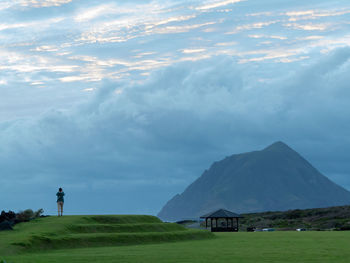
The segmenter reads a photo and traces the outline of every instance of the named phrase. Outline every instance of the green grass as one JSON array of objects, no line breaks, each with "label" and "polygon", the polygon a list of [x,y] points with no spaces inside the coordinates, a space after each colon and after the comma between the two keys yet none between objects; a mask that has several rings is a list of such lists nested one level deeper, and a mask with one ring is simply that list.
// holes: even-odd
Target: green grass
[{"label": "green grass", "polygon": [[26,253],[32,253],[62,249],[103,247],[110,246],[120,246],[140,244],[148,244],[187,240],[192,240],[203,239],[213,237],[211,233],[207,231],[189,230],[180,225],[172,223],[164,223],[156,217],[152,216],[132,215],[110,215],[106,216],[75,216],[53,217],[39,218],[27,223],[22,223],[15,226],[14,231],[6,231],[0,232],[0,256],[7,256],[18,255]]},{"label": "green grass", "polygon": [[[210,238],[210,233],[206,231],[199,231],[186,230],[174,224],[161,223],[155,218],[147,218],[148,223],[144,223],[137,219],[125,216],[124,218],[114,219],[110,218],[76,217],[46,218],[16,226],[15,231],[0,232],[0,260],[5,259],[7,263],[41,263],[70,262],[74,263],[83,262],[150,262],[154,263],[187,262],[216,263],[223,262],[258,263],[277,262],[324,263],[328,262],[345,263],[350,262],[350,232],[345,231],[275,232],[261,232],[249,233],[245,232],[233,233],[216,233],[214,238]],[[15,242],[23,242],[31,245],[27,247],[10,245]],[[117,225],[115,220],[121,220]]]},{"label": "green grass", "polygon": [[187,230],[182,226],[177,224],[153,223],[155,224],[144,223],[139,224],[125,224],[121,225],[101,224],[79,224],[68,226],[68,229],[73,233],[114,233],[118,232],[120,233],[125,232],[129,233],[140,232],[155,232],[178,231],[183,231]]},{"label": "green grass", "polygon": [[295,232],[247,233],[244,232],[240,233],[218,233],[214,239],[143,245],[123,246],[77,249],[55,250],[38,253],[24,254],[6,257],[7,262],[43,263],[66,262],[76,263],[81,262],[150,262],[154,263],[189,262],[215,263],[228,262],[253,263],[278,262],[327,263],[325,262],[345,263],[349,262],[350,256],[350,232]]}]

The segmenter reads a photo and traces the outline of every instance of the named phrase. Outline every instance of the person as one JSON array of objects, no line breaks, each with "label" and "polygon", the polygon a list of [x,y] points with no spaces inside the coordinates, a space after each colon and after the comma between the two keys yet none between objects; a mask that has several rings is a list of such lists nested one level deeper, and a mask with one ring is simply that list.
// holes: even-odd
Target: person
[{"label": "person", "polygon": [[63,211],[64,197],[65,193],[63,192],[62,188],[59,188],[58,192],[56,193],[57,199],[58,212],[58,216],[62,216],[63,215]]}]

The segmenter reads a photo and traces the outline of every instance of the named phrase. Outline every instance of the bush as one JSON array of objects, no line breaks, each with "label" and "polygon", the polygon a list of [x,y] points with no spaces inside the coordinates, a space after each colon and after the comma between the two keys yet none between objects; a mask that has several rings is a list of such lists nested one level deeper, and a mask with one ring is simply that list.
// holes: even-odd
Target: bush
[{"label": "bush", "polygon": [[297,209],[295,210],[287,211],[285,215],[287,219],[297,219],[303,217],[303,215],[302,210]]},{"label": "bush", "polygon": [[350,226],[342,226],[342,228],[341,226],[339,230],[344,231],[350,231]]},{"label": "bush", "polygon": [[42,208],[38,210],[34,213],[35,218],[37,218],[41,216],[44,212],[44,211]]},{"label": "bush", "polygon": [[40,209],[35,212],[31,209],[27,209],[25,210],[20,212],[16,214],[16,221],[19,222],[27,222],[33,219],[40,217],[44,211],[43,209]]},{"label": "bush", "polygon": [[12,221],[16,218],[16,214],[12,211],[7,212],[3,211],[2,211],[0,215],[0,223],[6,221]]}]

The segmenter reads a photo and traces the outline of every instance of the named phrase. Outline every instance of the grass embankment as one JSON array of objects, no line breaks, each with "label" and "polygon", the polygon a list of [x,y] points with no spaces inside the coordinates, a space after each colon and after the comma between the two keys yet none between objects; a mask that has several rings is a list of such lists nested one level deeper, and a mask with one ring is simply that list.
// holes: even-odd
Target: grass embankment
[{"label": "grass embankment", "polygon": [[216,238],[203,240],[143,245],[107,247],[98,247],[79,249],[51,250],[40,253],[37,252],[33,253],[7,257],[7,262],[16,263],[22,262],[27,263],[59,263],[63,262],[76,263],[96,262],[101,263],[110,262],[108,263],[120,262],[129,263],[133,262],[138,263],[172,263],[176,262],[187,263],[194,263],[198,262],[205,263],[238,262],[236,263],[293,263],[297,262],[304,263],[348,263],[350,260],[350,232],[327,231],[293,232],[261,232],[249,233],[245,232],[233,233],[216,233]]},{"label": "grass embankment", "polygon": [[27,223],[23,223],[16,225],[13,231],[6,231],[0,232],[0,255],[12,255],[16,254],[41,252],[47,250],[70,248],[79,248],[128,245],[175,241],[208,238],[213,236],[210,232],[189,230],[179,225],[170,223],[164,223],[157,218],[152,216],[119,215],[117,216],[74,216],[54,217],[40,218]]},{"label": "grass embankment", "polygon": [[[26,223],[16,225],[14,231],[6,231],[0,232],[0,263],[3,258],[8,263],[57,263],[66,262],[70,263],[107,262],[143,263],[152,262],[158,263],[183,262],[219,263],[224,262],[255,263],[278,263],[282,262],[323,263],[330,262],[345,263],[350,262],[350,231],[346,231],[264,232],[249,233],[245,232],[233,233],[216,233],[213,239],[210,232],[198,230],[187,230],[181,226],[175,224],[163,223],[155,217],[147,216],[69,216],[60,218],[54,217],[42,218]],[[184,241],[182,242],[168,242],[170,241]]]}]

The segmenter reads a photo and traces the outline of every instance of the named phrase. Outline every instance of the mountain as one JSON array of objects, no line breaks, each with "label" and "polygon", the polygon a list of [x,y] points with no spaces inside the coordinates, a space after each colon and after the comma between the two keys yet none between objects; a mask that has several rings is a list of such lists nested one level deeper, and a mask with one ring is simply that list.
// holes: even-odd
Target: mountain
[{"label": "mountain", "polygon": [[168,201],[158,214],[161,219],[170,221],[188,218],[195,218],[219,208],[223,208],[238,213],[246,213],[266,211],[282,211],[292,209],[317,208],[350,204],[350,192],[336,184],[323,175],[306,160],[283,142],[277,142],[262,150],[240,154],[236,154],[214,163],[199,178],[186,188],[182,194],[178,194]]}]

